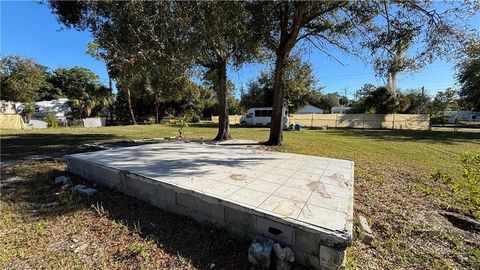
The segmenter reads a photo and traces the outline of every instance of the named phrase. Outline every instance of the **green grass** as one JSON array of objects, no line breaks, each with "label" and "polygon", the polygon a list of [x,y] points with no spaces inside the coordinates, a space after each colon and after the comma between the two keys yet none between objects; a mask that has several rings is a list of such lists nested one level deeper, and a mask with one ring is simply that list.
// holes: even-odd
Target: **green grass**
[{"label": "green grass", "polygon": [[[445,210],[469,214],[468,209],[451,189],[441,181],[431,181],[431,174],[440,170],[456,181],[461,181],[462,169],[461,156],[467,152],[480,152],[480,133],[470,132],[431,131],[354,130],[342,129],[325,131],[304,129],[300,132],[285,132],[285,144],[272,150],[353,160],[355,164],[355,216],[364,214],[370,222],[376,238],[371,246],[363,244],[360,240],[355,240],[353,245],[348,251],[348,268],[406,269],[474,269],[479,267],[480,234],[472,232],[466,232],[448,222],[440,213]],[[148,233],[150,220],[139,220],[137,214],[128,219],[113,218],[118,198],[112,199],[105,197],[102,202],[78,211],[67,211],[63,207],[52,221],[50,214],[40,223],[32,217],[31,203],[38,196],[54,193],[50,184],[45,184],[45,175],[36,173],[38,166],[44,166],[43,171],[49,177],[58,170],[63,170],[64,160],[54,164],[49,161],[40,161],[33,165],[28,163],[16,165],[3,170],[2,174],[23,176],[36,185],[33,194],[26,192],[21,184],[12,199],[1,201],[2,212],[0,232],[8,229],[9,242],[0,242],[0,263],[18,262],[18,249],[28,253],[28,243],[33,244],[35,239],[43,244],[48,240],[49,229],[60,217],[65,230],[91,230],[92,223],[100,222],[105,226],[96,237],[103,240],[95,244],[105,261],[94,261],[108,266],[116,251],[125,263],[130,263],[131,254],[142,253],[146,256],[135,256],[136,266],[148,268],[161,265],[168,269],[168,264],[154,264],[153,258],[165,260],[183,269],[203,269],[215,258],[201,253],[208,258],[201,260],[195,257],[202,248],[202,241],[196,244],[188,243],[188,238],[203,237],[209,234],[202,230],[196,234],[195,224],[184,230],[177,228],[178,238],[169,225],[162,227],[162,231],[152,234]],[[2,160],[77,148],[85,143],[177,136],[179,127],[171,125],[137,126],[123,126],[92,129],[78,128],[58,128],[20,131],[2,130],[1,140]],[[233,127],[231,133],[233,138],[267,141],[269,129],[264,128],[251,128]],[[192,125],[183,131],[187,139],[212,139],[216,133],[216,127],[201,125]],[[74,209],[79,203],[78,199],[67,193],[54,196],[54,200],[68,209]],[[68,256],[66,264],[58,264],[69,268],[84,266],[76,257]],[[158,224],[179,224],[173,216],[164,214]],[[241,249],[231,251],[230,255],[240,261],[245,255]],[[31,261],[42,261],[40,255],[31,254]],[[11,227],[15,220],[21,220],[17,229]],[[227,263],[226,255],[216,256]],[[136,213],[140,208],[130,208],[131,213]],[[112,251],[110,245],[122,246]],[[115,234],[108,232],[109,228],[115,228]],[[222,241],[231,241],[222,234]],[[86,215],[91,223],[82,220]],[[152,237],[164,239],[151,241]],[[26,242],[20,245],[19,238]],[[147,214],[152,218],[158,214]],[[63,237],[54,233],[59,240]],[[169,241],[173,237],[176,242]]]}]

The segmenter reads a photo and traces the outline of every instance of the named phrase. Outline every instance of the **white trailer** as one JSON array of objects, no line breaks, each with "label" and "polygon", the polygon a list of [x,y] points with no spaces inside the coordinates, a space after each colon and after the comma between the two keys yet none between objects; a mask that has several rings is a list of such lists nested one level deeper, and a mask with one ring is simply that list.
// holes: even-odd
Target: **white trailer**
[{"label": "white trailer", "polygon": [[[272,107],[256,107],[248,109],[246,114],[242,116],[240,120],[240,124],[244,126],[270,126],[271,123]],[[283,117],[283,124],[286,129],[289,125],[289,121],[288,112],[286,108],[284,108]]]}]

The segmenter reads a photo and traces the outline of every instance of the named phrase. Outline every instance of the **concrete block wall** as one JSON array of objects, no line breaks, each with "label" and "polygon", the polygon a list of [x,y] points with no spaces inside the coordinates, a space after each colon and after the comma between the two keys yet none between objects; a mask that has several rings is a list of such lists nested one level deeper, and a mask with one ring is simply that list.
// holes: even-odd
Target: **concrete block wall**
[{"label": "concrete block wall", "polygon": [[292,246],[297,263],[319,269],[337,269],[343,265],[345,254],[345,248],[350,245],[350,241],[338,241],[335,232],[319,229],[314,229],[294,224],[290,224],[286,221],[239,205],[203,194],[117,169],[111,168],[72,157],[67,157],[68,171],[81,177],[118,191],[170,212],[190,217],[198,222],[207,222],[219,227],[225,228],[237,236],[250,237],[256,234],[261,234],[274,240]]}]

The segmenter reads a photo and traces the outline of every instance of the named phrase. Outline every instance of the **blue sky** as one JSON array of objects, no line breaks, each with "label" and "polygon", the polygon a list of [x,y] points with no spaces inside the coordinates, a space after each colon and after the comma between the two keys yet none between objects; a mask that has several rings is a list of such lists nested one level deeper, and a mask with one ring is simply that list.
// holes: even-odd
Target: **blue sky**
[{"label": "blue sky", "polygon": [[[104,63],[95,60],[85,53],[87,49],[87,43],[92,40],[89,32],[80,32],[75,30],[63,29],[50,12],[48,6],[28,1],[5,1],[0,2],[1,14],[1,32],[0,51],[1,55],[21,55],[36,59],[39,63],[51,68],[81,66],[86,67],[98,74],[104,84],[109,81]],[[346,90],[348,96],[353,97],[354,92],[366,83],[370,83],[379,85],[384,83],[383,79],[375,76],[371,67],[359,60],[347,55],[337,52],[333,53],[345,66],[334,61],[323,54],[307,46],[302,52],[302,58],[311,62],[320,85],[325,87],[324,92],[337,92],[344,94]],[[429,66],[423,71],[413,74],[404,74],[399,77],[398,86],[403,89],[419,88],[424,86],[428,93],[432,95],[439,91],[456,85],[454,64],[438,60]],[[261,70],[268,68],[268,64],[249,64],[238,70],[229,69],[229,76],[238,88],[243,84],[246,88],[248,81],[256,78]],[[474,27],[480,30],[480,20],[474,20]]]}]

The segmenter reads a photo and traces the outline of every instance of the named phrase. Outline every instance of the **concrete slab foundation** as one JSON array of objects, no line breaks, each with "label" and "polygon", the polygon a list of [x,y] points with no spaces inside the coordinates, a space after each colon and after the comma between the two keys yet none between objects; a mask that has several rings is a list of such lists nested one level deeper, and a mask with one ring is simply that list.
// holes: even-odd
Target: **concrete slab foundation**
[{"label": "concrete slab foundation", "polygon": [[247,237],[260,234],[292,247],[297,262],[319,269],[336,269],[343,264],[346,247],[350,246],[352,239],[354,162],[329,158],[267,151],[261,150],[258,146],[240,143],[218,144],[183,143],[184,142],[151,144],[96,152],[71,155],[67,157],[69,171],[84,178],[134,197],[171,212],[188,216],[198,221],[205,221],[228,229],[234,233]]}]

